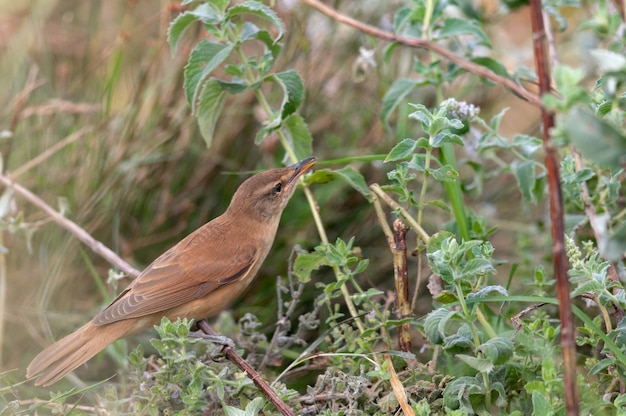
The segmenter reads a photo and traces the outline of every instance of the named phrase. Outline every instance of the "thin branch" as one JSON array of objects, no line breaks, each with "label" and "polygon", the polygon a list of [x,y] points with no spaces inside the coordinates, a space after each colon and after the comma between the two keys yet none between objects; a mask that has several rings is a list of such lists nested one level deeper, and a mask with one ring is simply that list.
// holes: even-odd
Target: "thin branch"
[{"label": "thin branch", "polygon": [[454,53],[432,41],[425,39],[410,38],[397,35],[367,24],[340,13],[336,10],[316,0],[303,0],[304,3],[335,20],[352,27],[362,32],[380,39],[409,46],[427,49],[463,68],[469,72],[503,86],[535,106],[541,107],[541,101],[538,95],[527,90],[511,79],[501,76],[482,66],[454,54]]},{"label": "thin branch", "polygon": [[91,236],[88,232],[55,210],[39,197],[20,185],[14,182],[5,175],[0,175],[0,184],[2,184],[24,198],[44,212],[58,224],[64,228],[112,265],[128,275],[135,278],[140,272],[122,259],[105,245]]},{"label": "thin branch", "polygon": [[388,195],[386,194],[378,184],[371,184],[370,189],[391,208],[398,211],[399,213],[409,224],[417,233],[424,243],[428,243],[430,237],[426,232],[415,220],[409,213]]},{"label": "thin branch", "polygon": [[[224,355],[242,371],[244,371],[248,376],[265,396],[283,415],[288,416],[296,416],[291,409],[274,391],[269,385],[242,357],[238,355],[235,349],[232,345],[224,345],[223,350]],[[206,320],[202,320],[198,322],[198,327],[206,334],[212,336],[217,336],[217,335],[208,324]]]},{"label": "thin branch", "polygon": [[[570,293],[570,285],[567,273],[567,259],[565,249],[564,211],[560,177],[558,152],[551,143],[550,132],[555,125],[554,114],[542,108],[541,113],[544,133],[543,146],[545,153],[545,161],[548,177],[550,204],[550,212],[553,243],[552,247],[553,265],[557,283],[557,295],[559,302],[559,312],[561,324],[561,345],[563,357],[564,377],[564,392],[567,416],[578,416],[580,411],[579,398],[577,387],[576,360],[576,348],[573,317]],[[541,0],[531,0],[530,5],[534,53],[539,81],[540,94],[549,93],[551,81],[546,38]]]}]

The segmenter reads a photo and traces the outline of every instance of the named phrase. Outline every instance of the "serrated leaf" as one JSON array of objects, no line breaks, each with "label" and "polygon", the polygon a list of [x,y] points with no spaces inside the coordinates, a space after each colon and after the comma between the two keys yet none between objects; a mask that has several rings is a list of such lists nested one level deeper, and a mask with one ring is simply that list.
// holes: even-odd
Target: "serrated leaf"
[{"label": "serrated leaf", "polygon": [[437,38],[440,39],[462,35],[473,35],[478,39],[478,43],[491,48],[491,43],[485,34],[475,21],[470,19],[450,18],[446,18],[442,27],[437,34]]},{"label": "serrated leaf", "polygon": [[502,296],[509,296],[508,291],[504,287],[497,285],[491,285],[489,286],[482,287],[479,291],[468,294],[467,299],[480,299],[485,298],[494,294]]},{"label": "serrated leaf", "polygon": [[265,79],[267,80],[277,82],[283,90],[283,100],[281,106],[280,115],[282,121],[288,116],[296,111],[304,98],[304,86],[301,76],[294,70],[288,70],[283,72],[271,75]]},{"label": "serrated leaf", "polygon": [[493,337],[478,347],[478,350],[482,351],[484,357],[495,365],[500,365],[506,363],[510,359],[513,354],[513,350],[514,346],[512,341],[510,339],[502,337]]},{"label": "serrated leaf", "polygon": [[494,273],[495,269],[490,261],[486,259],[482,258],[472,258],[464,265],[463,270],[463,276],[480,276],[489,273]]},{"label": "serrated leaf", "polygon": [[[432,147],[437,148],[441,147],[446,144],[456,144],[464,147],[464,142],[459,135],[444,131],[436,134],[431,144]],[[454,120],[459,122],[461,120]]]},{"label": "serrated leaf", "polygon": [[209,42],[205,40],[201,40],[192,51],[184,70],[184,89],[189,103],[193,113],[196,114],[198,102],[198,97],[202,89],[203,84],[212,71],[216,69],[229,55],[233,49],[233,45],[226,45]]},{"label": "serrated leaf", "polygon": [[[186,12],[177,16],[170,24],[168,29],[167,34],[168,41],[172,50],[173,54],[176,54],[179,42],[182,35],[189,26],[191,24],[198,20],[197,16],[191,12]],[[199,7],[204,7],[208,8],[208,5],[205,4]]]},{"label": "serrated leaf", "polygon": [[233,94],[237,94],[241,93],[252,87],[247,84],[241,79],[234,79],[231,81],[217,80],[222,90],[228,93]]},{"label": "serrated leaf", "polygon": [[409,103],[409,107],[410,106],[417,110],[407,116],[410,118],[415,119],[421,122],[423,130],[427,132],[430,127],[431,123],[433,119],[433,115],[425,106],[421,104],[417,104]]},{"label": "serrated leaf", "polygon": [[457,354],[456,357],[460,359],[474,369],[482,373],[489,373],[494,369],[494,364],[489,360],[481,358],[471,356],[463,354]]},{"label": "serrated leaf", "polygon": [[393,147],[386,157],[384,163],[391,161],[403,160],[407,158],[412,155],[416,147],[417,142],[414,139],[406,138]]},{"label": "serrated leaf", "polygon": [[388,121],[393,112],[406,96],[410,94],[414,89],[423,84],[424,82],[406,78],[400,78],[394,82],[385,94],[383,98],[380,118],[386,126],[389,127]]},{"label": "serrated leaf", "polygon": [[221,87],[219,81],[215,79],[211,79],[205,82],[199,97],[197,111],[197,120],[200,132],[206,144],[207,148],[211,146],[213,139],[216,126],[222,111],[225,98],[225,92]]},{"label": "serrated leaf", "polygon": [[584,293],[594,293],[599,290],[603,290],[604,286],[599,282],[595,280],[589,280],[584,283],[571,292],[571,297],[574,298],[579,296]]},{"label": "serrated leaf", "polygon": [[281,20],[273,10],[260,2],[254,1],[247,1],[243,3],[235,5],[228,10],[227,17],[231,19],[244,14],[250,14],[255,15],[263,19],[268,21],[277,29],[278,33],[273,42],[278,42],[283,37],[285,29]]},{"label": "serrated leaf", "polygon": [[293,150],[298,160],[301,160],[309,156],[313,153],[312,144],[313,140],[307,125],[302,116],[295,113],[288,116],[283,122],[282,127]]},{"label": "serrated leaf", "polygon": [[562,127],[571,141],[580,151],[586,158],[601,166],[613,169],[617,169],[621,168],[625,158],[626,152],[626,138],[613,126],[607,122],[597,118],[592,114],[578,106],[571,109],[567,115],[565,123]]},{"label": "serrated leaf", "polygon": [[242,32],[240,37],[240,41],[244,42],[248,40],[257,40],[261,42],[265,45],[267,49],[272,55],[273,59],[276,59],[282,49],[282,44],[275,42],[271,35],[268,31],[260,29],[257,26],[250,22],[245,22],[242,28]]},{"label": "serrated leaf", "polygon": [[459,313],[457,311],[449,310],[444,308],[440,308],[429,313],[426,317],[424,323],[424,332],[429,341],[433,344],[441,344],[445,336],[445,324]]},{"label": "serrated leaf", "polygon": [[445,165],[440,168],[436,169],[428,169],[429,173],[438,181],[443,182],[453,182],[457,180],[458,176],[458,172],[449,165]]},{"label": "serrated leaf", "polygon": [[320,267],[329,265],[326,256],[323,252],[315,251],[310,253],[299,253],[294,262],[293,270],[294,274],[299,280],[300,282],[305,283],[309,282],[312,271],[316,270]]},{"label": "serrated leaf", "polygon": [[349,166],[344,167],[344,168],[334,171],[336,175],[342,179],[346,182],[353,188],[362,194],[371,204],[372,198],[370,190],[366,183],[364,177],[360,173]]}]

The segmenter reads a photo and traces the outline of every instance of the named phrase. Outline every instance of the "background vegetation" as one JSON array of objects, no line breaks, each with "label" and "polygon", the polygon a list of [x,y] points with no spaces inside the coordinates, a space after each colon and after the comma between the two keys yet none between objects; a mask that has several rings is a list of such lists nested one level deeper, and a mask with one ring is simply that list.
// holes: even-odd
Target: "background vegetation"
[{"label": "background vegetation", "polygon": [[[541,114],[538,105],[512,93],[505,83],[476,76],[480,68],[537,93],[529,8],[524,2],[405,1],[335,3],[334,7],[357,20],[409,38],[427,40],[475,65],[469,72],[433,51],[386,42],[340,23],[301,3],[193,3],[42,1],[0,4],[1,141],[3,175],[27,188],[139,268],[225,208],[237,185],[252,171],[276,166],[313,148],[319,170],[305,180],[319,208],[326,244],[303,192],[298,191],[283,216],[276,243],[251,291],[213,324],[218,333],[232,337],[248,361],[272,382],[296,414],[565,414],[563,376],[550,221]],[[157,333],[146,333],[118,343],[52,389],[37,390],[23,380],[25,366],[42,347],[70,332],[111,300],[128,281],[109,273],[110,265],[7,187],[0,199],[3,230],[0,258],[1,409],[3,413],[142,414],[251,414],[276,412],[241,373],[215,355],[220,349],[187,337],[188,325],[163,323],[160,342],[147,342]],[[624,414],[624,292],[617,277],[622,271],[623,235],[622,156],[626,147],[623,122],[625,74],[623,13],[610,1],[557,1],[543,3],[554,83],[544,106],[558,116],[550,144],[559,148],[571,288],[575,304],[579,405],[583,414]],[[381,217],[390,221],[397,216],[414,225],[407,235],[410,315],[396,315],[393,257]],[[237,51],[192,83],[189,71],[210,67],[212,54],[197,55],[206,39]],[[222,112],[214,94],[194,100],[210,77],[224,81],[214,91],[225,92]],[[376,183],[403,208],[392,210],[366,186]],[[397,344],[409,326],[409,351]]]}]

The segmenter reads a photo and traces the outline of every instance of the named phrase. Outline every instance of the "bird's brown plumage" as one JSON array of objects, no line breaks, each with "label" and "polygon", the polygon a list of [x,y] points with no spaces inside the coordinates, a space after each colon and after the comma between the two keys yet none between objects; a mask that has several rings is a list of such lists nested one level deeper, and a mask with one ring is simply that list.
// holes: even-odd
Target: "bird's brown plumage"
[{"label": "bird's brown plumage", "polygon": [[262,172],[249,178],[236,191],[226,212],[195,231],[159,257],[151,264],[108,306],[82,327],[48,347],[33,359],[27,369],[27,378],[37,376],[36,385],[51,385],[79,366],[116,340],[159,323],[164,315],[172,320],[181,317],[201,319],[216,315],[245,290],[256,274],[269,251],[274,239],[281,213],[295,190],[298,177],[314,165],[316,158],[309,158],[289,167]]}]

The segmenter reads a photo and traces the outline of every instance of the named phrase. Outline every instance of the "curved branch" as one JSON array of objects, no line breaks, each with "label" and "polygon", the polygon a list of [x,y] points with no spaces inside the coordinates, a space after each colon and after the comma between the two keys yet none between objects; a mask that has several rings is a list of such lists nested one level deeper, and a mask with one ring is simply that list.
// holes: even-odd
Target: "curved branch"
[{"label": "curved branch", "polygon": [[487,68],[456,55],[449,50],[429,40],[403,37],[367,24],[340,13],[336,10],[316,0],[303,0],[304,3],[335,20],[352,27],[362,32],[380,39],[413,47],[428,49],[440,56],[474,74],[482,78],[503,86],[535,106],[541,107],[541,100],[538,95],[527,90],[512,80],[497,74]]}]

